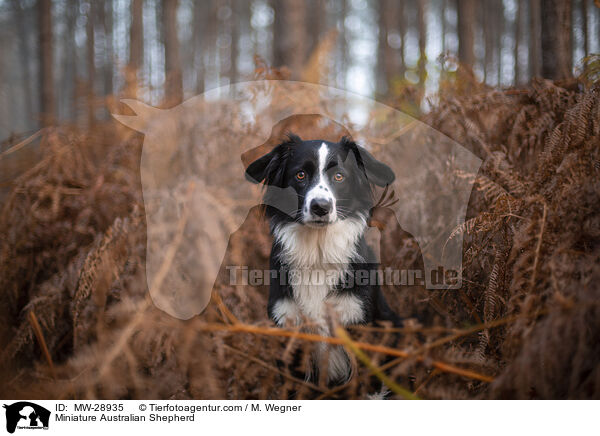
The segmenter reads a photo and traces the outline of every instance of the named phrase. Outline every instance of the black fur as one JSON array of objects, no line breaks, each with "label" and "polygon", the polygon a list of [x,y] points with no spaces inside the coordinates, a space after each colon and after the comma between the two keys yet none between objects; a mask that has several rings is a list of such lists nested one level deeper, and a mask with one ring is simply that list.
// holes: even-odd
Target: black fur
[{"label": "black fur", "polygon": [[[304,141],[295,135],[289,135],[289,140],[277,146],[269,153],[250,164],[246,171],[246,178],[254,183],[264,182],[266,186],[264,201],[272,232],[278,226],[293,223],[303,224],[303,204],[307,194],[317,183],[318,159],[318,149],[324,142],[330,151],[327,162],[327,176],[339,173],[344,175],[344,183],[331,183],[330,187],[336,200],[339,219],[343,220],[361,217],[368,219],[373,205],[372,184],[384,187],[392,183],[395,177],[392,170],[350,139],[344,137],[338,144],[319,140]],[[348,293],[358,298],[363,309],[363,315],[360,323],[369,323],[379,320],[391,321],[395,326],[400,326],[403,320],[390,308],[378,283],[359,285],[351,278],[355,271],[376,271],[380,265],[373,263],[366,263],[363,259],[374,259],[373,254],[362,233],[356,243],[355,255],[350,260],[348,269],[350,280],[346,283],[339,282],[333,291],[341,295]],[[294,293],[287,276],[289,268],[283,256],[281,243],[276,239],[273,243],[269,268],[277,273],[271,276],[268,309],[270,318],[275,319],[274,307],[282,299],[294,300]],[[296,176],[300,170],[306,175],[304,180],[299,181]]]}]

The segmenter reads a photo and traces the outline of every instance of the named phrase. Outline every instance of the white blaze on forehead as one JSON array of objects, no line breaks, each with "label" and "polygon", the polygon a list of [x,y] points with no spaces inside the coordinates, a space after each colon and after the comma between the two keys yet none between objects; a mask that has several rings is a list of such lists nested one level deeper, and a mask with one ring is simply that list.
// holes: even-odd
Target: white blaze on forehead
[{"label": "white blaze on forehead", "polygon": [[323,142],[318,151],[318,164],[319,166],[317,179],[313,187],[308,192],[305,198],[305,202],[303,206],[303,211],[306,219],[310,214],[310,203],[315,199],[325,199],[331,201],[332,205],[332,209],[330,215],[330,220],[332,221],[336,219],[336,200],[330,187],[326,172],[327,158],[329,154],[329,149],[326,143]]},{"label": "white blaze on forehead", "polygon": [[321,179],[323,175],[324,175],[326,162],[328,153],[328,149],[327,145],[323,142],[319,150],[319,172]]}]

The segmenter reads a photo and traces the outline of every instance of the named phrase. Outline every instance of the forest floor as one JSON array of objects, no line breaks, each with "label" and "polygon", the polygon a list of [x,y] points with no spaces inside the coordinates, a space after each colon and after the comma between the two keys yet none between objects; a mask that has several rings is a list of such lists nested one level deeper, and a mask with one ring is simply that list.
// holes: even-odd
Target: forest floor
[{"label": "forest floor", "polygon": [[[421,120],[459,142],[484,160],[469,205],[466,222],[455,231],[463,233],[463,288],[451,292],[389,286],[385,291],[393,307],[406,317],[419,312],[421,322],[409,321],[397,341],[391,328],[366,326],[347,329],[351,339],[340,337],[325,339],[348,346],[356,362],[357,373],[346,385],[334,388],[306,382],[284,364],[300,354],[302,363],[321,338],[274,327],[266,315],[266,288],[239,288],[218,282],[206,312],[188,321],[176,320],[153,306],[149,298],[144,269],[146,230],[139,170],[142,136],[114,128],[114,120],[87,132],[67,127],[48,128],[40,134],[39,162],[12,180],[0,214],[0,362],[2,398],[251,399],[320,398],[364,398],[372,392],[365,358],[390,376],[393,399],[407,396],[406,391],[426,399],[501,398],[600,398],[600,89],[574,81],[564,85],[536,79],[529,87],[499,91],[475,84],[468,92],[443,91],[437,104]],[[270,242],[266,224],[256,215],[257,224],[235,234],[230,241],[262,266],[268,261]],[[396,249],[403,243],[396,240],[384,247],[382,258],[403,262]]]}]

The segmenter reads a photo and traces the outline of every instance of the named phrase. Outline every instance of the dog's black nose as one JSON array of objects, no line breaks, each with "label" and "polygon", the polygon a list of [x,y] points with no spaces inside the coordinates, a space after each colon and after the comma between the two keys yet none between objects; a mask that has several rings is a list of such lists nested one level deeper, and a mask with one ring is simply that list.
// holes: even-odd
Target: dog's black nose
[{"label": "dog's black nose", "polygon": [[325,199],[315,199],[311,201],[310,208],[311,213],[317,216],[321,217],[326,215],[331,212],[332,204],[331,200]]}]

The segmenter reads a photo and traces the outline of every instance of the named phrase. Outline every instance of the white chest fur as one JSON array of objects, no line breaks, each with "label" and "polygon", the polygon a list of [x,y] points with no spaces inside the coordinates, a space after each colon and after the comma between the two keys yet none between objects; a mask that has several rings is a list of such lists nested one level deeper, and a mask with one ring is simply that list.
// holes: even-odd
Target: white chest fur
[{"label": "white chest fur", "polygon": [[360,300],[351,295],[331,294],[332,289],[347,269],[350,259],[357,256],[356,243],[365,230],[366,224],[365,219],[345,219],[321,228],[312,228],[297,223],[285,224],[274,229],[274,236],[282,245],[281,260],[290,267],[289,280],[293,290],[294,301],[283,301],[274,306],[277,324],[283,325],[288,319],[297,324],[303,316],[316,323],[322,333],[329,334],[325,326],[329,310],[343,326],[362,321],[363,309]]},{"label": "white chest fur", "polygon": [[[329,225],[323,228],[311,228],[296,223],[280,226],[274,230],[274,236],[282,244],[281,260],[289,266],[289,280],[293,290],[293,300],[283,299],[275,304],[273,312],[277,325],[284,326],[288,321],[298,326],[306,317],[311,325],[311,329],[323,335],[332,335],[327,320],[330,314],[339,324],[348,325],[363,321],[364,312],[361,300],[350,294],[339,294],[330,292],[347,269],[350,260],[357,257],[356,248],[357,241],[365,231],[366,223],[365,219],[346,219]],[[327,375],[329,380],[340,380],[349,377],[352,371],[349,358],[343,348],[339,346],[330,347],[322,343],[317,346],[315,358],[319,362],[324,356],[328,356]]]}]

